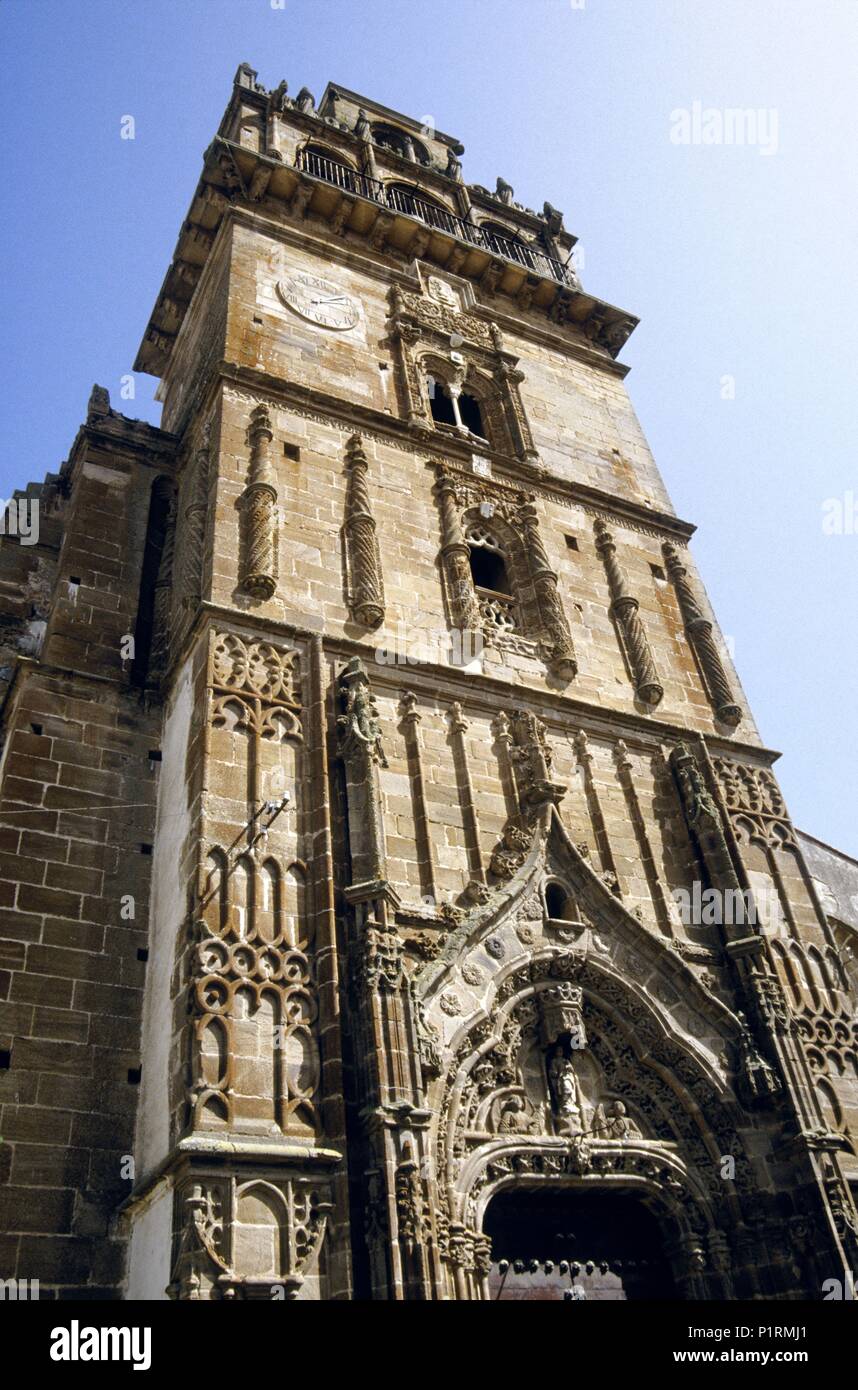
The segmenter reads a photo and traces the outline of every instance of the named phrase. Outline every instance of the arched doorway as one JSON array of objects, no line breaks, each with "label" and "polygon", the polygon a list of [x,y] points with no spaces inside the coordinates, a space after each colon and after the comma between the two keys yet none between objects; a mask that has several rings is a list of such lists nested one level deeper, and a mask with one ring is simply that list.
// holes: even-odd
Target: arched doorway
[{"label": "arched doorway", "polygon": [[517,1187],[497,1192],[487,1207],[482,1228],[492,1243],[489,1289],[492,1300],[672,1300],[678,1297],[658,1220],[637,1193],[587,1187],[580,1190],[565,1187],[530,1190]]}]

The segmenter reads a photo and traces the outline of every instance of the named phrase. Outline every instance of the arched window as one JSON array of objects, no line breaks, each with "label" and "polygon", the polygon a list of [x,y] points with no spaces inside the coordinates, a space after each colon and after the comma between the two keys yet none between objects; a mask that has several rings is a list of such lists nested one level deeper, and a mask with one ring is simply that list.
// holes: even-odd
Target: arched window
[{"label": "arched window", "polygon": [[493,534],[474,521],[467,529],[466,538],[469,548],[471,574],[483,623],[499,632],[513,632],[519,625],[516,606],[504,551]]},{"label": "arched window", "polygon": [[476,587],[507,595],[510,594],[510,589],[505,560],[499,552],[471,545],[470,550],[470,562],[473,581]]},{"label": "arched window", "polygon": [[512,230],[500,224],[489,222],[482,222],[480,228],[484,239],[491,250],[509,260],[516,261],[529,269],[538,270],[538,251]]},{"label": "arched window", "polygon": [[413,136],[397,127],[382,123],[373,123],[372,128],[372,137],[375,144],[413,162],[428,166],[430,162],[430,157],[424,145]]},{"label": "arched window", "polygon": [[556,882],[550,882],[545,889],[545,900],[548,917],[557,920],[565,920],[567,913],[568,894],[563,886]]},{"label": "arched window", "polygon": [[429,375],[427,379],[429,398],[432,417],[436,424],[444,424],[456,427],[457,421],[453,401],[448,388],[444,382]]},{"label": "arched window", "polygon": [[477,399],[472,395],[466,392],[461,392],[459,399],[459,412],[462,424],[473,434],[481,438],[487,438],[480,405]]},{"label": "arched window", "polygon": [[313,176],[352,192],[358,191],[358,176],[339,154],[321,145],[308,144],[300,151],[299,158],[300,167]]},{"label": "arched window", "polygon": [[444,205],[420,188],[406,184],[392,183],[387,186],[387,204],[396,211],[419,219],[430,227],[434,227],[453,235],[457,234],[456,219]]},{"label": "arched window", "polygon": [[489,443],[490,437],[481,402],[471,391],[451,389],[444,377],[429,370],[426,377],[427,389],[431,414],[435,424],[467,431],[475,437]]}]

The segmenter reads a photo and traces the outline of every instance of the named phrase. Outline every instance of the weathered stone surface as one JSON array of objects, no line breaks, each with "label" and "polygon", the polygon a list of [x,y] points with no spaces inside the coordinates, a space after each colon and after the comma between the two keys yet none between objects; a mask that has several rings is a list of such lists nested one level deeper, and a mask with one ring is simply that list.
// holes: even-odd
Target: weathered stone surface
[{"label": "weathered stone surface", "polygon": [[[856,1261],[852,1137],[858,1132],[854,869],[796,836],[686,545],[693,529],[675,515],[626,393],[617,354],[636,321],[589,295],[562,265],[574,245],[556,209],[525,210],[502,179],[496,193],[463,183],[456,141],[338,88],[321,99],[266,92],[243,66],[139,353],[138,367],[162,376],[162,429],[124,418],[97,387],[66,464],[31,493],[42,509],[38,544],[0,543],[4,760],[0,785],[0,1214],[0,1277],[40,1278],[48,1297],[481,1299],[495,1296],[514,1262],[510,1297],[558,1297],[597,1250],[556,1248],[550,1231],[575,1229],[599,1203],[617,1237],[591,1296],[807,1297]],[[610,1261],[637,1260],[625,1212],[641,1198],[650,1213],[651,1275],[618,1275]]]}]

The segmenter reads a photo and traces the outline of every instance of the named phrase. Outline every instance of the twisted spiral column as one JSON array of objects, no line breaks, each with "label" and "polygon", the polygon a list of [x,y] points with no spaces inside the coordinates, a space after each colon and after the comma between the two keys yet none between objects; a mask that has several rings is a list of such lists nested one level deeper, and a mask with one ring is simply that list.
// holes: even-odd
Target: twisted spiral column
[{"label": "twisted spiral column", "polygon": [[533,503],[527,502],[520,509],[519,514],[524,540],[524,546],[536,595],[542,626],[548,635],[547,662],[552,672],[562,678],[571,680],[577,673],[578,667],[574,644],[568,622],[558,591],[557,576],[551,567],[539,531],[537,510]]},{"label": "twisted spiral column", "polygon": [[244,591],[259,599],[270,599],[276,590],[275,569],[275,520],[277,500],[276,480],[272,463],[270,446],[273,438],[267,407],[261,404],[252,411],[250,429],[251,455],[249,479],[241,500],[245,548],[240,584]]},{"label": "twisted spiral column", "polygon": [[355,619],[368,627],[377,628],[384,620],[384,601],[376,538],[376,524],[371,512],[367,482],[368,464],[360,435],[354,435],[348,440],[347,453],[348,482],[345,529],[349,565],[350,605]]},{"label": "twisted spiral column", "polygon": [[596,548],[604,564],[612,600],[610,610],[618,625],[633,674],[636,694],[643,702],[653,707],[661,701],[664,691],[658,679],[648,639],[639,616],[639,600],[628,592],[625,576],[616,556],[616,543],[605,522],[600,518],[595,521]]},{"label": "twisted spiral column", "polygon": [[436,483],[436,490],[441,516],[442,545],[441,550],[453,623],[456,628],[479,631],[481,627],[481,618],[474,588],[470,565],[470,553],[462,530],[454,484],[447,474],[441,472]]},{"label": "twisted spiral column", "polygon": [[705,681],[709,698],[716,716],[720,721],[732,727],[738,726],[742,718],[741,708],[736,702],[712,634],[712,624],[703,614],[687,576],[687,572],[674,545],[670,542],[664,542],[662,548],[668,572],[676,593],[687,636],[697,656]]}]

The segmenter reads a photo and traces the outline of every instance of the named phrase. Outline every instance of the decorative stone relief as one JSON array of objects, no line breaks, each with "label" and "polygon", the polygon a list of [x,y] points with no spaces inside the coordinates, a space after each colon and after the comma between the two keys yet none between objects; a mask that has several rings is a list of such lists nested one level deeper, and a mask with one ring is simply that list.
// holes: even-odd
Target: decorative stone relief
[{"label": "decorative stone relief", "polygon": [[723,757],[713,757],[712,766],[726,807],[732,820],[740,818],[753,826],[756,837],[762,842],[777,848],[795,845],[795,834],[781,793],[774,774],[768,769],[745,765]]},{"label": "decorative stone relief", "polygon": [[549,803],[559,804],[566,792],[566,787],[551,780],[552,753],[546,737],[545,723],[531,712],[516,710],[512,714],[510,726],[512,741],[508,746],[508,753],[516,774],[518,794],[523,808],[539,808]]},{"label": "decorative stone relief", "polygon": [[222,633],[215,637],[212,662],[212,683],[214,690],[212,721],[215,725],[229,722],[228,709],[240,710],[239,725],[251,729],[261,738],[301,740],[300,695],[295,668],[300,656],[296,650],[284,649],[264,641],[244,640],[234,633]]},{"label": "decorative stone relief", "polygon": [[315,984],[307,955],[291,946],[285,922],[273,936],[263,938],[251,913],[248,920],[231,913],[224,929],[217,933],[203,917],[196,922],[191,999],[194,1028],[194,1073],[188,1096],[196,1122],[202,1128],[234,1126],[251,1130],[316,1135],[315,1097],[319,1081],[319,1056],[315,1033],[318,1010]]},{"label": "decorative stone relief", "polygon": [[297,1298],[321,1249],[332,1205],[326,1188],[312,1181],[289,1177],[272,1179],[268,1175],[240,1180],[238,1176],[191,1178],[179,1185],[175,1194],[176,1233],[168,1297],[179,1300],[273,1300],[279,1295],[289,1301]]}]

